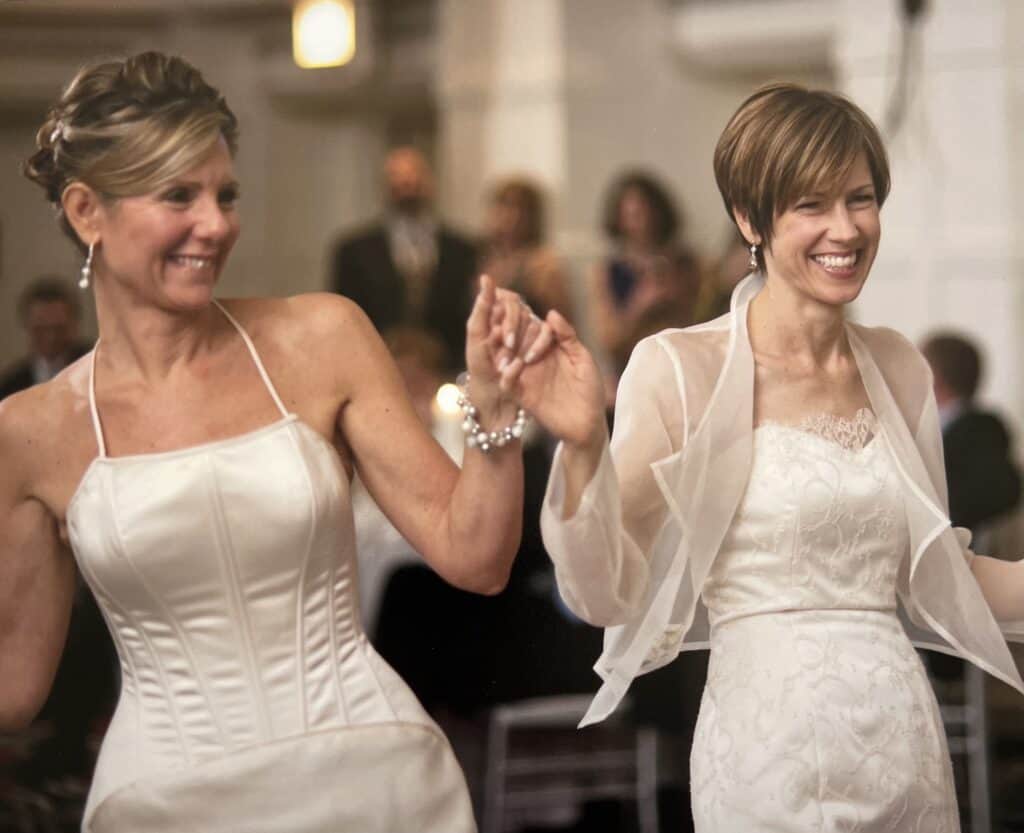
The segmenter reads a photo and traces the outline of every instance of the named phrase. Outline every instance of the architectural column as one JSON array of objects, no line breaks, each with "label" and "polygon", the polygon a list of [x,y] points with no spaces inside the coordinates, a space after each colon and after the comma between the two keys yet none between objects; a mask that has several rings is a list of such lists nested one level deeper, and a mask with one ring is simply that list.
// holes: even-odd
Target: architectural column
[{"label": "architectural column", "polygon": [[547,0],[443,0],[439,4],[437,91],[439,114],[439,165],[442,207],[448,217],[469,228],[479,227],[484,190],[498,177],[513,173],[529,174],[545,186],[556,208],[566,171],[566,128],[563,14],[562,3]]}]

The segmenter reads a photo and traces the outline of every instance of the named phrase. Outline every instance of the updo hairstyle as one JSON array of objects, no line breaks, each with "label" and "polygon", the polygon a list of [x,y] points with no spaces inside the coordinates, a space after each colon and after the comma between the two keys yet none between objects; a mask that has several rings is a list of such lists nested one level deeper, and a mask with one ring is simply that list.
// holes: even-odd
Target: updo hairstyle
[{"label": "updo hairstyle", "polygon": [[233,156],[237,148],[237,121],[220,92],[206,82],[198,71],[181,58],[148,51],[125,59],[100,62],[85,66],[79,71],[50,110],[36,137],[37,151],[24,163],[23,173],[45,191],[46,198],[55,206],[62,229],[82,251],[85,247],[64,215],[61,201],[65,189],[74,182],[86,184],[107,200],[150,193],[199,163],[221,137]]},{"label": "updo hairstyle", "polygon": [[[848,174],[860,153],[865,154],[879,207],[884,203],[890,188],[889,166],[883,141],[877,127],[859,107],[841,95],[821,90],[810,90],[795,84],[774,84],[759,89],[742,103],[721,134],[714,155],[714,174],[729,217],[735,222],[734,211],[745,216],[765,247],[770,247],[775,219],[803,196],[817,192],[833,195]],[[759,268],[765,269],[763,248],[758,249]]]}]

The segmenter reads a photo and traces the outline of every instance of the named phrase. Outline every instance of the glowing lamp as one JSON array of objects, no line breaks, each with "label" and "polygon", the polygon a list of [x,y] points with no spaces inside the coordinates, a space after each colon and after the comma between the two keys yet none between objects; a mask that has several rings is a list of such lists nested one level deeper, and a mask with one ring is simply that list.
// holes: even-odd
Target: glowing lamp
[{"label": "glowing lamp", "polygon": [[293,8],[292,25],[293,53],[295,63],[301,68],[320,68],[340,66],[349,62],[354,56],[356,47],[355,12],[352,0],[298,0]]},{"label": "glowing lamp", "polygon": [[461,410],[458,401],[460,394],[459,388],[455,385],[450,383],[446,383],[441,386],[437,392],[436,397],[436,403],[438,408],[442,414],[449,416],[461,414]]}]

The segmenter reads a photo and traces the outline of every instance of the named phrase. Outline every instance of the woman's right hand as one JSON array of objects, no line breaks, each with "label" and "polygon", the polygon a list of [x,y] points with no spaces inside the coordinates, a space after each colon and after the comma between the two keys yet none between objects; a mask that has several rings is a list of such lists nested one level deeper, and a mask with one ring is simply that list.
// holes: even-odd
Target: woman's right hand
[{"label": "woman's right hand", "polygon": [[515,391],[520,405],[550,433],[570,446],[595,449],[603,444],[606,434],[604,387],[600,371],[591,354],[580,341],[575,330],[557,310],[550,310],[543,324],[524,340],[526,361],[516,380]]}]

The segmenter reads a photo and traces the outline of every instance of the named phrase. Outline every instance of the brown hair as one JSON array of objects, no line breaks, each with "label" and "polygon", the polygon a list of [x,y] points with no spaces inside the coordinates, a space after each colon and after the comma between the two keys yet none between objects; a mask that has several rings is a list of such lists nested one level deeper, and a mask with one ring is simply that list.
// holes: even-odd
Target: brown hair
[{"label": "brown hair", "polygon": [[43,189],[48,200],[56,207],[62,228],[81,249],[85,249],[62,212],[61,201],[64,191],[72,182],[83,182],[107,200],[148,193],[197,164],[222,137],[233,156],[237,147],[237,120],[218,91],[207,83],[196,69],[181,58],[148,51],[122,60],[103,61],[82,67],[50,110],[36,137],[37,151],[23,164],[24,174]]},{"label": "brown hair", "polygon": [[508,177],[494,186],[491,197],[493,203],[510,203],[517,204],[522,213],[524,229],[524,242],[529,245],[539,245],[544,241],[545,217],[544,195],[540,187],[526,177]]},{"label": "brown hair", "polygon": [[969,402],[974,398],[983,374],[983,363],[980,353],[969,340],[949,332],[941,332],[933,335],[926,340],[922,348],[923,353],[936,376],[959,397]]},{"label": "brown hair", "polygon": [[59,276],[47,274],[39,277],[34,280],[23,290],[18,299],[17,306],[19,318],[23,325],[27,323],[30,310],[35,304],[60,302],[65,304],[70,310],[76,321],[81,317],[81,307],[78,297],[65,280]]},{"label": "brown hair", "polygon": [[[877,127],[861,109],[841,95],[821,90],[810,90],[794,84],[775,84],[760,88],[740,105],[720,136],[714,155],[715,177],[729,217],[735,222],[734,211],[746,216],[754,231],[762,238],[763,246],[770,246],[775,218],[794,204],[803,195],[821,190],[829,192],[846,176],[861,152],[865,153],[879,207],[884,203],[891,185],[887,154]],[[763,251],[758,251],[760,266],[764,268]]]},{"label": "brown hair", "polygon": [[654,242],[659,246],[665,246],[671,243],[681,231],[682,221],[678,210],[667,187],[654,175],[642,170],[629,170],[617,177],[605,194],[602,218],[602,224],[606,234],[613,240],[619,240],[623,234],[620,224],[620,213],[622,200],[628,191],[636,191],[647,204],[651,212],[654,229]]}]

